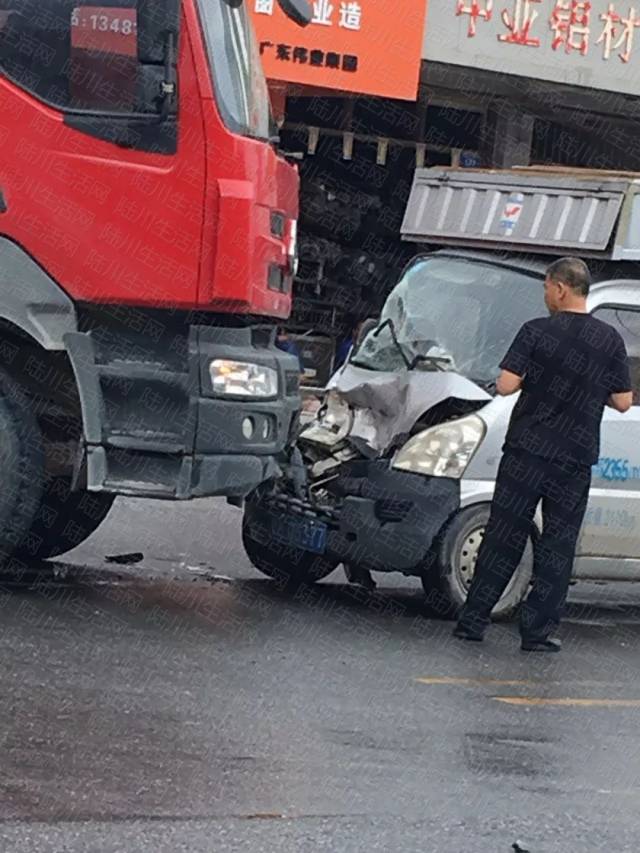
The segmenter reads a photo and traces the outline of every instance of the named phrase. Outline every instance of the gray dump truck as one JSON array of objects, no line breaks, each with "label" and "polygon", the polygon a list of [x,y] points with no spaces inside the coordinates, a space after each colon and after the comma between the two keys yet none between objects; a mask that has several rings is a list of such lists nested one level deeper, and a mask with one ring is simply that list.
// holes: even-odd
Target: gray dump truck
[{"label": "gray dump truck", "polygon": [[[620,331],[630,355],[635,389],[640,387],[640,175],[542,169],[479,171],[437,168],[417,171],[403,227],[403,238],[438,250],[417,253],[390,295],[380,317],[353,349],[348,362],[330,381],[316,420],[302,430],[283,478],[265,485],[246,502],[243,533],[247,553],[258,570],[272,577],[311,582],[328,576],[339,564],[373,572],[396,572],[420,578],[431,604],[443,614],[454,614],[466,597],[487,518],[504,437],[516,398],[496,397],[494,387],[502,357],[523,322],[546,313],[542,285],[545,268],[553,258],[573,253],[589,260],[594,278],[588,309]],[[640,580],[640,396],[625,417],[607,408],[602,430],[602,456],[595,467],[591,496],[575,564],[576,579]],[[538,516],[521,566],[496,609],[496,615],[510,615],[527,593],[541,520]]]}]

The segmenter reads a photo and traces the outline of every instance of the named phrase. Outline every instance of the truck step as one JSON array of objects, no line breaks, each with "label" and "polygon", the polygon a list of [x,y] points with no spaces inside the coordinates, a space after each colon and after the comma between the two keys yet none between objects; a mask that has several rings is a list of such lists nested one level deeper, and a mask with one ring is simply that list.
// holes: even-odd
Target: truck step
[{"label": "truck step", "polygon": [[101,377],[125,380],[156,382],[182,388],[186,390],[189,386],[190,376],[186,373],[179,373],[164,369],[154,364],[141,364],[137,362],[113,362],[107,365],[97,365]]},{"label": "truck step", "polygon": [[184,438],[177,434],[172,433],[144,432],[129,431],[125,433],[114,433],[106,435],[105,444],[112,447],[136,451],[147,451],[170,454],[181,454],[185,452],[185,445]]},{"label": "truck step", "polygon": [[106,480],[103,491],[112,491],[125,496],[129,495],[137,497],[143,497],[155,499],[174,499],[176,496],[176,490],[162,484],[152,484],[148,482],[128,481],[119,480],[115,481]]}]

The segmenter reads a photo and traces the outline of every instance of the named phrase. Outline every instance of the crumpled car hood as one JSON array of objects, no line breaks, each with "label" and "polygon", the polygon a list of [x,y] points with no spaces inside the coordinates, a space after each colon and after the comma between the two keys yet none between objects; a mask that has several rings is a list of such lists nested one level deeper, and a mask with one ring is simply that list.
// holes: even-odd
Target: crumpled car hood
[{"label": "crumpled car hood", "polygon": [[375,372],[349,364],[334,375],[327,385],[327,390],[335,390],[356,412],[350,436],[364,441],[374,451],[382,453],[390,446],[396,437],[408,433],[422,415],[442,401],[452,398],[468,401],[488,402],[492,400],[492,396],[470,380],[454,372],[426,371]]}]

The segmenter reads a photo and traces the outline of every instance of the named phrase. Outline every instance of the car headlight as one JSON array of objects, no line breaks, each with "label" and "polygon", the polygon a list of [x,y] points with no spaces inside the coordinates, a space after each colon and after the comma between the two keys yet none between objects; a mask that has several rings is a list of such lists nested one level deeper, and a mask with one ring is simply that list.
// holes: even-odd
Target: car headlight
[{"label": "car headlight", "polygon": [[214,392],[218,395],[223,396],[254,398],[269,398],[277,396],[279,383],[277,370],[258,364],[241,362],[225,359],[216,359],[210,363],[210,373]]},{"label": "car headlight", "polygon": [[393,463],[393,469],[425,475],[455,478],[461,478],[484,437],[486,430],[484,422],[476,414],[457,420],[432,427],[411,438],[397,454]]},{"label": "car headlight", "polygon": [[306,440],[328,446],[334,446],[346,438],[350,433],[353,420],[353,412],[347,403],[334,392],[329,392],[320,410],[316,421],[302,432],[302,437]]}]

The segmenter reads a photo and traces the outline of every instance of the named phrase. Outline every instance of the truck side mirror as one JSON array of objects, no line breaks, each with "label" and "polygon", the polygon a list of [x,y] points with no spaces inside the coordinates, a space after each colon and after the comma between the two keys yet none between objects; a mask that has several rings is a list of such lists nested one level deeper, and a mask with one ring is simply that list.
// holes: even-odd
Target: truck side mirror
[{"label": "truck side mirror", "polygon": [[306,0],[278,0],[279,4],[285,15],[301,26],[307,26],[311,21],[313,17],[313,12],[311,4]]}]

